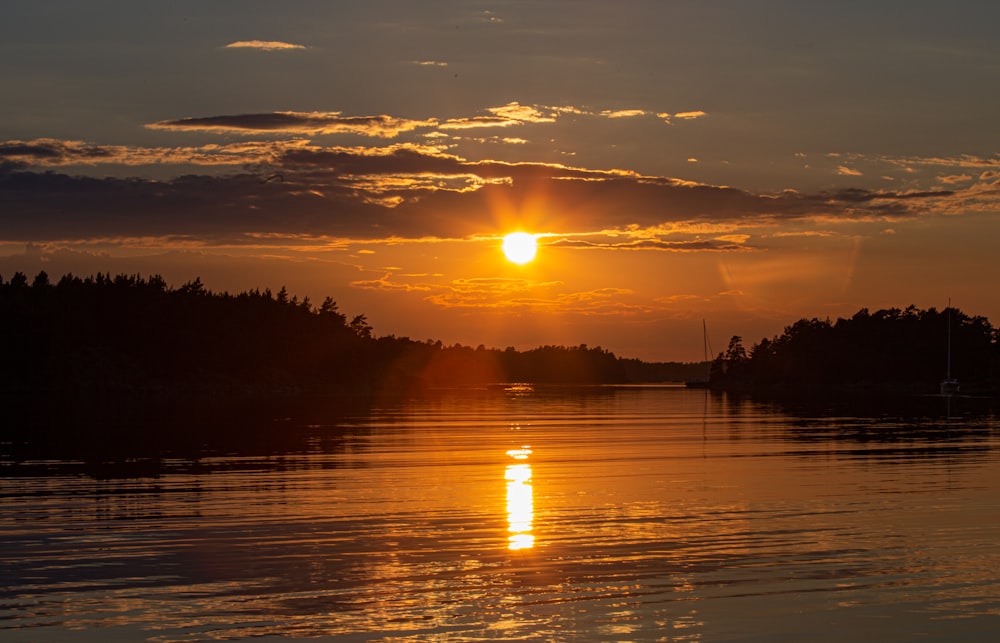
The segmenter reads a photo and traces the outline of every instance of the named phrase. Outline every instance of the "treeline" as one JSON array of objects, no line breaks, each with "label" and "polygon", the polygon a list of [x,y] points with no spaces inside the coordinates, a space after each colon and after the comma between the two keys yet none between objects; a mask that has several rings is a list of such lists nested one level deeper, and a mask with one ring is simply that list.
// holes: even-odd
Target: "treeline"
[{"label": "treeline", "polygon": [[7,393],[52,392],[89,396],[129,393],[141,395],[207,394],[237,397],[276,393],[354,396],[358,397],[403,396],[433,387],[472,386],[503,382],[587,384],[682,380],[702,367],[695,364],[651,364],[620,358],[599,347],[544,346],[528,351],[444,345],[439,341],[419,341],[392,336],[377,337],[364,315],[348,317],[329,296],[319,306],[281,290],[212,293],[197,279],[174,289],[161,276],[104,275],[83,278],[68,274],[53,283],[44,271],[30,280],[22,272],[0,283],[0,335],[3,339],[3,358],[0,362],[0,390]]},{"label": "treeline", "polygon": [[711,365],[711,387],[720,390],[757,392],[772,395],[796,395],[837,392],[934,393],[948,371],[950,334],[950,373],[959,379],[964,392],[996,394],[1000,369],[1000,334],[984,317],[968,315],[954,308],[921,310],[911,306],[905,309],[894,308],[873,312],[863,308],[851,317],[835,320],[803,319],[786,328],[783,334],[745,348],[741,337],[735,335]]}]

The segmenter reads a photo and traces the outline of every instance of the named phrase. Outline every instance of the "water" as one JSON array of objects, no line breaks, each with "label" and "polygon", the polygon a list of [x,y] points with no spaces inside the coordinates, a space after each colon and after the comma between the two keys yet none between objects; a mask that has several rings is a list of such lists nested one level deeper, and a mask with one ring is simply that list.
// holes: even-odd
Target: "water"
[{"label": "water", "polygon": [[448,394],[379,411],[344,424],[315,426],[302,447],[280,454],[161,460],[156,469],[111,476],[69,461],[23,463],[0,478],[0,639],[7,641],[193,641],[319,637],[342,641],[471,641],[982,640],[1000,633],[1000,420],[990,412],[971,412],[959,401],[927,398],[914,413],[792,412],[681,388],[629,387],[562,390],[520,388]]}]

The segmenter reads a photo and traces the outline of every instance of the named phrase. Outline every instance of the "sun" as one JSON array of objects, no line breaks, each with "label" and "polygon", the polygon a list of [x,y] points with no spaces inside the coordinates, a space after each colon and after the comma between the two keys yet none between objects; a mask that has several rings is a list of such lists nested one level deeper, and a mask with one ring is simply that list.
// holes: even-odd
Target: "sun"
[{"label": "sun", "polygon": [[508,260],[514,263],[523,265],[530,262],[535,258],[537,250],[537,243],[535,235],[524,232],[514,232],[505,236],[503,240],[502,249],[504,254]]}]

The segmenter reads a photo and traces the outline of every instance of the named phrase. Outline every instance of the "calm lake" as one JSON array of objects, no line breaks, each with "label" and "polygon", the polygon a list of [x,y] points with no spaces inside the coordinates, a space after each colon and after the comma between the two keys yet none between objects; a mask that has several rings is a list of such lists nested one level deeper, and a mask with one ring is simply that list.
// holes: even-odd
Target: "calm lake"
[{"label": "calm lake", "polygon": [[313,637],[342,641],[820,641],[987,640],[1000,634],[1000,419],[988,406],[959,398],[914,398],[901,410],[876,406],[863,413],[842,410],[794,411],[679,387],[599,387],[569,390],[516,387],[446,393],[343,422],[315,425],[300,448],[279,453],[164,459],[154,471],[100,472],[72,461],[5,463],[0,478],[0,639],[4,642],[274,640]]}]

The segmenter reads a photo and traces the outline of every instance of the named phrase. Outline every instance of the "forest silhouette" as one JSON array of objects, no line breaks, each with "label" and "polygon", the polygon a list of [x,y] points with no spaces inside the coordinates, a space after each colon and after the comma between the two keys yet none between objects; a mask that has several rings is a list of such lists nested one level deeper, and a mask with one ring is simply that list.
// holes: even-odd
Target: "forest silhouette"
[{"label": "forest silhouette", "polygon": [[620,358],[597,346],[542,346],[528,351],[452,345],[393,336],[376,336],[365,315],[346,316],[330,296],[317,305],[281,290],[212,293],[198,278],[175,288],[159,276],[101,274],[84,278],[68,274],[53,283],[44,271],[31,280],[21,272],[0,283],[0,333],[4,343],[0,371],[0,393],[8,420],[0,434],[0,443],[43,445],[46,454],[57,448],[70,453],[181,447],[197,450],[210,440],[224,445],[257,442],[264,446],[290,432],[292,424],[330,423],[378,404],[389,404],[451,387],[482,387],[505,382],[584,385],[646,381],[682,380],[705,366],[677,363],[652,363]]},{"label": "forest silhouette", "polygon": [[1000,365],[1000,335],[985,317],[968,315],[955,308],[922,310],[910,305],[907,309],[860,310],[851,317],[836,320],[802,319],[787,327],[780,336],[759,341],[747,349],[740,336],[732,337],[727,348],[716,357],[711,366],[710,379],[712,388],[734,392],[747,392],[774,397],[856,394],[930,394],[938,391],[938,384],[946,375],[955,374],[961,383],[961,390],[967,394],[996,395]]},{"label": "forest silhouette", "polygon": [[[245,441],[274,439],[273,421],[292,414],[305,423],[312,410],[317,418],[340,417],[369,407],[456,387],[482,387],[511,382],[569,385],[624,384],[693,380],[704,376],[706,363],[653,363],[619,357],[599,346],[542,346],[529,350],[444,345],[439,341],[377,335],[364,314],[347,316],[330,296],[318,305],[282,290],[213,293],[198,279],[173,288],[160,276],[101,274],[84,278],[68,274],[53,283],[44,271],[30,280],[21,272],[0,283],[0,335],[3,339],[3,358],[0,362],[0,391],[8,420],[0,440],[8,444],[55,442],[69,449],[89,448],[107,451],[138,440],[149,446],[164,438],[199,445],[212,436]],[[781,335],[746,347],[737,335],[711,363],[710,389],[775,396],[878,392],[933,393],[945,372],[949,324],[952,340],[952,371],[962,382],[963,390],[993,395],[997,391],[998,333],[984,317],[971,317],[959,311],[911,308],[860,312],[847,320],[798,320]],[[166,425],[138,436],[135,427],[148,426],[155,420]]]},{"label": "forest silhouette", "polygon": [[[330,296],[318,305],[281,290],[212,293],[198,278],[174,288],[160,276],[98,274],[84,279],[68,273],[53,284],[43,271],[30,280],[21,272],[0,283],[0,332],[5,341],[0,369],[0,391],[9,394],[34,392],[85,395],[108,394],[250,396],[270,394],[301,394],[400,398],[433,388],[524,382],[539,384],[610,384],[681,381],[704,374],[703,363],[652,363],[618,357],[600,346],[542,346],[526,351],[444,344],[440,341],[376,335],[364,314],[347,317]],[[750,391],[885,388],[930,393],[945,373],[950,333],[951,368],[969,387],[992,389],[1000,364],[1000,334],[985,317],[969,316],[957,309],[923,310],[912,307],[870,312],[865,308],[845,320],[802,319],[785,328],[784,334],[745,347],[739,335],[710,364],[713,388]]]},{"label": "forest silhouette", "polygon": [[527,351],[443,344],[435,340],[419,341],[393,335],[377,336],[363,313],[349,318],[330,296],[316,307],[309,299],[290,296],[284,287],[278,292],[254,290],[234,294],[209,292],[198,278],[173,289],[160,276],[98,275],[85,278],[67,275],[54,284],[43,271],[30,282],[22,272],[0,284],[1,323],[6,355],[0,368],[0,389],[9,392],[48,391],[88,395],[105,393],[249,395],[292,393],[400,397],[435,387],[479,386],[501,382],[588,384],[685,379],[698,368],[695,364],[651,363],[619,358],[598,346],[543,346]]}]

